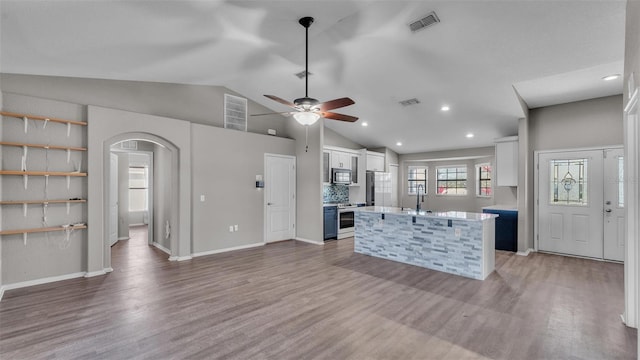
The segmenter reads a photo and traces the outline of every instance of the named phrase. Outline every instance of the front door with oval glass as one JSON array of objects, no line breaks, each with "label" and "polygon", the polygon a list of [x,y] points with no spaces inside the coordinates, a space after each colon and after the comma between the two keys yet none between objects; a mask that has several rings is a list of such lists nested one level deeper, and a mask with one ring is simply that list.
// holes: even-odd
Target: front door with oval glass
[{"label": "front door with oval glass", "polygon": [[538,249],[542,251],[604,259],[622,261],[624,257],[624,240],[623,236],[624,220],[622,185],[622,149],[605,149],[599,150],[552,152],[539,153],[538,158]]}]

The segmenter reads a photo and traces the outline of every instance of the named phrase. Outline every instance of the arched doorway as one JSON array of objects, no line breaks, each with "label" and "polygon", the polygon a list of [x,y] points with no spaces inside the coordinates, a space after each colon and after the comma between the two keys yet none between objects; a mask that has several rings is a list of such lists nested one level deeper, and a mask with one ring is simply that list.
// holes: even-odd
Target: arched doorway
[{"label": "arched doorway", "polygon": [[87,127],[88,151],[88,201],[88,240],[86,252],[86,277],[102,275],[112,270],[111,267],[108,220],[109,189],[105,185],[109,183],[110,147],[115,143],[129,139],[139,139],[160,144],[171,150],[171,159],[167,160],[172,170],[171,177],[171,188],[170,243],[171,253],[170,260],[184,260],[191,259],[192,250],[191,227],[191,124],[187,121],[89,105],[87,118],[89,123]]},{"label": "arched doorway", "polygon": [[[161,176],[154,176],[151,188],[160,195],[159,201],[151,200],[149,204],[148,226],[148,243],[155,244],[164,251],[169,252],[169,260],[178,260],[178,248],[177,237],[172,233],[179,227],[177,205],[179,201],[179,185],[178,168],[179,150],[174,144],[161,137],[147,133],[123,133],[106,140],[103,153],[105,167],[104,179],[105,183],[104,190],[105,208],[103,213],[105,217],[104,225],[104,263],[107,270],[112,270],[111,266],[112,224],[120,220],[113,218],[114,214],[111,208],[114,188],[112,182],[114,178],[113,174],[119,171],[113,168],[112,156],[116,148],[122,148],[121,144],[136,142],[151,144],[155,150],[151,150],[152,157],[159,166],[150,166],[155,172],[159,172]],[[125,164],[120,170],[129,168],[129,164]],[[129,223],[126,221],[127,231]]]}]

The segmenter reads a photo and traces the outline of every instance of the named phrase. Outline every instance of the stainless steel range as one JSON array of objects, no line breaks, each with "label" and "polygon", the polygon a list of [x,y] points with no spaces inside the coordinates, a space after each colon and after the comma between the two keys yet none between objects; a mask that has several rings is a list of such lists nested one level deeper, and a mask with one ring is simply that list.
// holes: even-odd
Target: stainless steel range
[{"label": "stainless steel range", "polygon": [[364,206],[366,204],[338,204],[338,232],[337,239],[341,239],[354,236],[354,224],[355,222],[354,209],[360,206]]}]

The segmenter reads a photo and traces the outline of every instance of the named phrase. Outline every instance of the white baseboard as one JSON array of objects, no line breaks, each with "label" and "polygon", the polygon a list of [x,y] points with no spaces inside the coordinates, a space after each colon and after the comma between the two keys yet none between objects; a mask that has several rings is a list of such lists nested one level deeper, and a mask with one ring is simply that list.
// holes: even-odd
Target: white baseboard
[{"label": "white baseboard", "polygon": [[193,257],[197,257],[215,254],[244,249],[252,248],[262,246],[266,244],[261,242],[262,243],[256,243],[245,245],[238,246],[229,248],[219,249],[208,251],[196,253],[192,254]]},{"label": "white baseboard", "polygon": [[191,260],[192,258],[192,256],[170,256],[168,260],[171,261],[182,261]]},{"label": "white baseboard", "polygon": [[104,269],[105,273],[110,273],[114,271],[114,269],[110,267],[108,268],[106,268]]},{"label": "white baseboard", "polygon": [[107,274],[106,268],[101,270],[90,272],[85,272],[83,276],[87,278],[92,277],[99,276]]},{"label": "white baseboard", "polygon": [[119,237],[117,240],[117,241],[126,240],[130,240],[130,237]]},{"label": "white baseboard", "polygon": [[38,285],[54,282],[72,279],[82,277],[87,274],[84,272],[75,273],[63,275],[44,278],[15,283],[3,285],[0,289],[0,301],[6,290],[10,290]]},{"label": "white baseboard", "polygon": [[295,240],[303,242],[310,243],[315,245],[319,245],[323,246],[324,244],[324,242],[319,242],[314,240],[306,239],[298,237],[296,237]]},{"label": "white baseboard", "polygon": [[160,244],[156,242],[153,242],[152,245],[162,251],[170,255],[171,254],[170,250],[166,248]]},{"label": "white baseboard", "polygon": [[529,248],[526,250],[521,252],[517,252],[516,255],[523,256],[528,256],[531,252],[535,252],[535,250],[531,248]]}]

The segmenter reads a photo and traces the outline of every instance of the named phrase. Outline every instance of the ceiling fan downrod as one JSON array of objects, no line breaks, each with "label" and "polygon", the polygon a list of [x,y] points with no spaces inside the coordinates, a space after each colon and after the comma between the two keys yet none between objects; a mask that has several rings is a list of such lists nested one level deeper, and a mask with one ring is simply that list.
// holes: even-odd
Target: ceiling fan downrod
[{"label": "ceiling fan downrod", "polygon": [[310,26],[314,21],[314,17],[304,17],[299,20],[299,22],[305,29],[305,98],[308,98],[308,74],[309,76],[308,67],[308,55],[309,49],[308,42],[308,31]]}]

